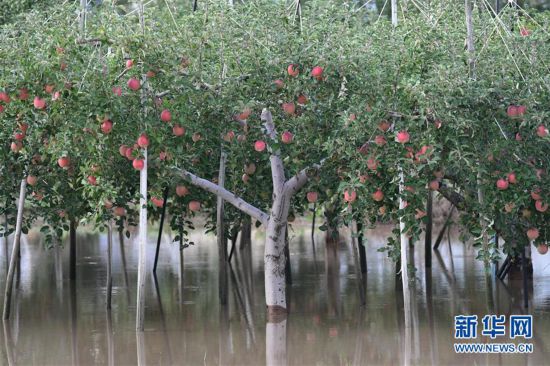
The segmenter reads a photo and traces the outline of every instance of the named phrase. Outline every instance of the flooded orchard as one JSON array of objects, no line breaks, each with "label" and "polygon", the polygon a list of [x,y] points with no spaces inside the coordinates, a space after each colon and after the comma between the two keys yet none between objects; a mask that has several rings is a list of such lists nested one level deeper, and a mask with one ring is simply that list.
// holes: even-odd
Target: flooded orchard
[{"label": "flooded orchard", "polygon": [[[151,272],[155,251],[155,237],[149,236],[146,293],[145,332],[135,333],[135,306],[138,250],[135,234],[121,243],[116,239],[113,244],[113,303],[111,311],[106,310],[107,235],[79,230],[77,252],[77,276],[73,286],[68,278],[69,246],[45,249],[38,233],[33,231],[22,240],[20,269],[16,274],[12,316],[2,332],[1,361],[7,365],[85,365],[89,364],[132,365],[136,364],[235,365],[285,364],[300,365],[383,365],[409,364],[430,365],[462,364],[503,365],[545,364],[549,348],[550,324],[550,261],[533,250],[534,281],[529,291],[529,310],[523,310],[521,280],[494,280],[487,289],[482,262],[475,260],[475,252],[469,243],[461,243],[454,228],[434,255],[431,272],[425,272],[421,245],[411,255],[417,269],[414,276],[412,296],[412,327],[405,331],[401,281],[395,274],[395,266],[385,253],[377,252],[393,227],[383,225],[375,231],[367,231],[366,305],[360,306],[357,283],[357,272],[351,252],[349,233],[342,231],[340,244],[326,243],[323,232],[318,232],[313,244],[309,226],[299,224],[290,233],[291,283],[288,293],[290,314],[276,333],[284,338],[276,342],[266,341],[266,316],[263,286],[263,231],[252,231],[252,245],[242,248],[237,244],[229,270],[228,305],[220,306],[218,296],[218,250],[215,237],[193,234],[194,245],[181,251],[169,233],[165,233],[161,246],[156,278]],[[534,352],[529,355],[465,355],[454,353],[454,316],[461,314],[509,314],[534,314]],[[0,269],[5,272],[7,264],[5,254]]]}]

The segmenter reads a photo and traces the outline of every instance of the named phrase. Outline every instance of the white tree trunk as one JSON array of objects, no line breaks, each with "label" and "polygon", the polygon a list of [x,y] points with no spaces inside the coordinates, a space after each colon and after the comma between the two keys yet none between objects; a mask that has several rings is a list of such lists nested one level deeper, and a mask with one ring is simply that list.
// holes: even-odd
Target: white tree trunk
[{"label": "white tree trunk", "polygon": [[144,331],[145,289],[146,267],[147,223],[147,167],[148,163],[147,154],[147,149],[144,149],[143,153],[144,157],[144,166],[140,173],[140,205],[139,228],[139,237],[138,274],[137,295],[136,318],[136,327],[137,331]]},{"label": "white tree trunk", "polygon": [[398,15],[397,0],[391,0],[391,17],[393,27],[398,25]]},{"label": "white tree trunk", "polygon": [[266,366],[276,366],[288,364],[287,359],[287,342],[286,319],[278,322],[270,322],[266,323]]},{"label": "white tree trunk", "polygon": [[275,199],[267,226],[264,257],[265,289],[266,304],[268,309],[268,314],[276,315],[287,311],[286,298],[286,290],[285,267],[286,259],[284,254],[286,227],[286,222],[288,215],[290,201],[289,197],[280,192],[274,194]]},{"label": "white tree trunk", "polygon": [[21,180],[16,223],[16,228],[14,236],[14,240],[5,288],[3,315],[3,319],[8,319],[10,315],[11,305],[11,297],[13,285],[13,280],[16,266],[19,258],[20,244],[24,206],[26,194],[26,180],[25,178]]},{"label": "white tree trunk", "polygon": [[[399,218],[400,234],[401,273],[403,292],[404,308],[405,324],[405,328],[411,328],[411,306],[410,291],[408,270],[409,260],[408,261],[409,253],[409,240],[406,232],[405,231],[405,223],[401,217]],[[405,208],[405,203],[402,198],[404,187],[404,178],[403,173],[400,168],[399,176],[400,174],[399,191],[399,209],[402,210]]]},{"label": "white tree trunk", "polygon": [[111,309],[112,286],[112,229],[112,222],[113,221],[109,220],[108,225],[108,248],[107,255],[108,253],[107,266],[107,277],[106,292],[107,290],[106,299],[106,305],[107,309]]},{"label": "white tree trunk", "polygon": [[[227,242],[225,237],[224,222],[224,201],[221,196],[217,196],[217,222],[216,224],[217,234],[218,252],[219,256],[218,260],[219,266],[218,272],[219,286],[219,300],[222,305],[227,305],[228,291],[227,264]],[[226,154],[222,149],[220,157],[218,180],[218,185],[223,189],[225,184]]]}]

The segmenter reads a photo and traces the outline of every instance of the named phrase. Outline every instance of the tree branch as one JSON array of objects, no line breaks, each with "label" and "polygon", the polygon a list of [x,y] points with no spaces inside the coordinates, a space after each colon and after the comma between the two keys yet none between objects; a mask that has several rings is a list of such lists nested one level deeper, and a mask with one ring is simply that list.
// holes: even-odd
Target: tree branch
[{"label": "tree branch", "polygon": [[248,203],[233,193],[205,179],[199,177],[183,169],[176,169],[177,173],[194,185],[220,197],[225,201],[231,204],[240,210],[261,222],[262,224],[266,225],[269,218],[269,215]]},{"label": "tree branch", "polygon": [[309,180],[308,172],[312,170],[316,171],[320,170],[320,169],[326,160],[327,159],[323,159],[319,164],[315,164],[300,171],[300,172],[284,183],[284,189],[283,187],[284,194],[288,194],[292,195],[299,191]]},{"label": "tree branch", "polygon": [[[274,194],[281,194],[284,187],[285,180],[284,167],[280,155],[280,151],[273,151],[270,157]],[[261,120],[264,121],[264,125],[266,129],[266,134],[271,140],[275,141],[277,137],[276,131],[274,126],[271,112],[267,108],[263,108],[261,116]]]}]

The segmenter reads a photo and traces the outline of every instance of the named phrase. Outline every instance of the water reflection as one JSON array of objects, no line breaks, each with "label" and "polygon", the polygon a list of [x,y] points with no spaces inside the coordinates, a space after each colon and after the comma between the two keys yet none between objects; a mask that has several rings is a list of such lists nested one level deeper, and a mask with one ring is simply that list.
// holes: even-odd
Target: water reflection
[{"label": "water reflection", "polygon": [[[482,263],[475,261],[475,254],[470,245],[457,242],[458,233],[453,232],[434,254],[432,270],[424,271],[422,245],[418,246],[414,261],[417,271],[411,283],[410,309],[406,323],[401,280],[395,276],[395,265],[375,249],[381,247],[391,227],[367,231],[367,268],[365,292],[366,305],[361,307],[357,289],[357,274],[349,240],[349,233],[342,232],[342,242],[326,245],[321,232],[316,238],[315,253],[310,238],[309,225],[291,230],[289,252],[294,279],[289,288],[289,303],[292,311],[286,319],[266,319],[263,297],[263,261],[262,232],[253,231],[251,243],[237,247],[229,271],[229,290],[228,305],[221,307],[218,300],[217,249],[214,237],[193,234],[196,245],[182,251],[166,237],[161,249],[157,274],[147,283],[145,333],[135,333],[135,286],[137,267],[137,246],[133,237],[127,240],[120,237],[112,252],[113,293],[111,313],[105,310],[108,243],[105,237],[93,234],[79,235],[77,279],[73,287],[68,280],[68,247],[43,250],[39,235],[33,232],[22,242],[20,284],[15,292],[12,317],[4,326],[0,364],[51,365],[107,364],[112,365],[185,364],[253,365],[266,364],[314,365],[421,364],[433,365],[474,363],[493,364],[545,364],[550,332],[550,288],[544,284],[550,279],[549,259],[533,251],[534,283],[530,293],[530,311],[535,319],[534,353],[527,358],[518,355],[458,356],[453,351],[453,316],[459,314],[522,314],[522,280],[486,281]],[[151,269],[154,256],[155,241],[152,236],[148,250]],[[5,260],[0,260],[0,267],[6,266]]]}]

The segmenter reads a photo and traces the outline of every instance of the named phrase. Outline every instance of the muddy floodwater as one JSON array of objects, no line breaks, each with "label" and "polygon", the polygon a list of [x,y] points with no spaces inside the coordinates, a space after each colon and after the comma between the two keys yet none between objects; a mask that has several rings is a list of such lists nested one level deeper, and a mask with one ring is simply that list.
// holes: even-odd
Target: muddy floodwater
[{"label": "muddy floodwater", "polygon": [[[227,307],[220,307],[218,299],[218,261],[215,237],[193,234],[195,245],[184,250],[182,259],[177,244],[172,244],[170,234],[165,234],[161,248],[156,280],[151,274],[155,249],[154,229],[147,249],[149,271],[147,283],[145,331],[142,336],[135,336],[135,309],[138,243],[133,236],[121,246],[116,235],[113,248],[113,295],[111,312],[105,310],[107,239],[104,234],[78,233],[77,281],[72,286],[68,279],[68,248],[45,249],[38,234],[32,232],[24,238],[11,318],[0,333],[0,365],[135,365],[139,362],[149,365],[261,365],[266,363],[266,322],[263,287],[263,232],[253,232],[251,250],[235,250],[229,277],[229,298]],[[291,232],[290,255],[291,259],[290,314],[286,322],[286,353],[280,362],[295,365],[445,365],[449,364],[506,365],[549,365],[550,356],[550,256],[541,256],[533,250],[534,281],[529,293],[529,311],[523,310],[521,281],[495,281],[487,288],[482,262],[476,261],[472,245],[460,243],[455,232],[448,243],[446,238],[434,258],[431,274],[424,272],[423,245],[418,244],[414,256],[417,269],[414,284],[411,331],[405,333],[401,284],[395,275],[395,265],[382,253],[375,251],[382,246],[391,227],[382,227],[367,234],[366,306],[360,307],[354,262],[348,239],[327,248],[321,232],[312,246],[310,231],[302,227]],[[533,353],[529,355],[459,355],[454,352],[454,315],[477,314],[479,318],[486,314],[527,314],[533,314]],[[7,265],[2,242],[0,266],[2,297]],[[478,342],[486,342],[488,337],[478,337]],[[505,337],[498,342],[511,342]]]}]

